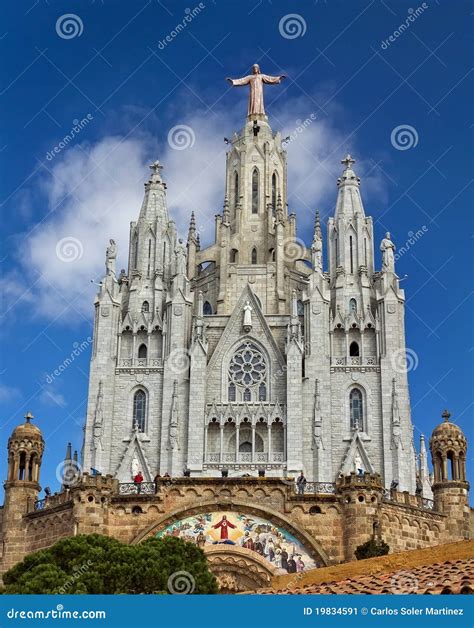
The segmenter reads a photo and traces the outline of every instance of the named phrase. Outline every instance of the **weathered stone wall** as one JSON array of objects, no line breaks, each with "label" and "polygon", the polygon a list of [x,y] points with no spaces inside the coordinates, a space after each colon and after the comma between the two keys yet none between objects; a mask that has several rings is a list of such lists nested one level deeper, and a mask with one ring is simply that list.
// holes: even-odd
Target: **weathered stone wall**
[{"label": "weathered stone wall", "polygon": [[459,502],[459,513],[466,512],[466,528],[451,526],[453,513],[450,501],[450,515],[423,508],[421,498],[404,493],[385,494],[378,476],[357,477],[353,475],[341,479],[334,494],[295,495],[293,482],[275,478],[162,478],[157,481],[156,494],[120,495],[118,482],[110,476],[89,477],[86,473],[78,486],[50,498],[43,509],[23,514],[17,520],[6,517],[7,527],[2,530],[4,540],[0,568],[3,572],[29,553],[50,546],[62,537],[78,534],[96,533],[108,535],[126,543],[137,543],[155,534],[169,524],[192,514],[221,510],[238,511],[262,517],[290,531],[304,546],[320,566],[353,560],[356,547],[376,535],[389,544],[391,553],[428,547],[468,538],[469,508]]}]

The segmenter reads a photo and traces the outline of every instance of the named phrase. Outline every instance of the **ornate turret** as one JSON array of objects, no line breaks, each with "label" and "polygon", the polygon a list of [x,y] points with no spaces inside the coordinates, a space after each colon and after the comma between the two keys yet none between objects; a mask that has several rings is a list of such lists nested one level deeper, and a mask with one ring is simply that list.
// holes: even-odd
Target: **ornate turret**
[{"label": "ornate turret", "polygon": [[44,441],[40,429],[30,422],[34,417],[29,411],[25,416],[25,423],[18,425],[13,431],[8,442],[8,478],[7,483],[27,482],[36,485],[34,489],[39,490],[38,482],[41,462],[44,449]]},{"label": "ornate turret", "polygon": [[460,427],[452,422],[450,412],[446,410],[442,413],[443,422],[434,429],[429,443],[434,471],[434,481],[432,487],[435,505],[435,509],[448,515],[453,534],[458,534],[460,538],[469,538],[469,510],[468,497],[469,485],[466,479],[466,466],[467,441]]},{"label": "ornate turret", "polygon": [[430,439],[430,448],[434,471],[434,483],[459,482],[466,483],[466,471],[465,466],[467,447],[467,441],[460,427],[454,423],[450,421],[451,415],[449,411],[445,410],[442,415],[443,421],[434,430]]}]

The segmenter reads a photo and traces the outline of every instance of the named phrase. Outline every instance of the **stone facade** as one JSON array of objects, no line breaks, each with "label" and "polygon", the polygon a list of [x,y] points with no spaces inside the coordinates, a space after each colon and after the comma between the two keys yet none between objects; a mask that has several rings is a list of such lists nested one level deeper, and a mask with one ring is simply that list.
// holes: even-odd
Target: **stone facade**
[{"label": "stone facade", "polygon": [[[288,210],[286,152],[280,134],[272,131],[265,115],[252,115],[228,143],[224,208],[216,217],[214,244],[202,249],[195,219],[192,214],[186,248],[177,238],[175,225],[166,208],[166,189],[159,162],[153,163],[138,221],[131,223],[128,270],[115,274],[116,243],[107,248],[106,273],[97,296],[83,460],[84,470],[94,469],[127,482],[140,470],[147,481],[160,474],[180,475],[186,467],[193,477],[219,476],[225,467],[232,477],[264,470],[267,476],[279,477],[304,471],[309,481],[334,482],[338,476],[357,469],[380,474],[387,489],[395,480],[401,490],[415,491],[417,474],[421,477],[413,440],[406,367],[404,323],[404,294],[394,269],[394,246],[388,233],[382,242],[382,270],[376,271],[372,218],[365,215],[357,174],[350,154],[343,161],[334,216],[328,220],[327,243],[328,270],[323,269],[323,234],[318,213],[310,248],[296,237],[296,216]],[[236,364],[237,354],[245,345],[251,349],[249,363]],[[432,497],[428,476],[421,484],[425,498]]]}]

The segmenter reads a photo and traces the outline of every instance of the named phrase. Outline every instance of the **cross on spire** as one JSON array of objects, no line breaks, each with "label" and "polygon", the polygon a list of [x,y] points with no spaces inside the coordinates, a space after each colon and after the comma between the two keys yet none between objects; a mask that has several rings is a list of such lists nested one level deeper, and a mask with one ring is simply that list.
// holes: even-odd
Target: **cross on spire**
[{"label": "cross on spire", "polygon": [[445,409],[442,414],[442,417],[446,422],[449,421],[450,417],[451,417],[451,413],[446,409]]},{"label": "cross on spire", "polygon": [[31,412],[27,412],[27,414],[23,417],[25,418],[27,423],[30,423],[31,419],[35,418],[34,417]]},{"label": "cross on spire", "polygon": [[347,169],[351,168],[355,161],[350,154],[347,154],[345,158],[342,161],[341,159],[341,164],[343,164],[346,168]]},{"label": "cross on spire", "polygon": [[160,176],[160,170],[164,168],[163,167],[157,159],[156,161],[152,163],[149,167],[152,171],[153,174],[156,175]]}]

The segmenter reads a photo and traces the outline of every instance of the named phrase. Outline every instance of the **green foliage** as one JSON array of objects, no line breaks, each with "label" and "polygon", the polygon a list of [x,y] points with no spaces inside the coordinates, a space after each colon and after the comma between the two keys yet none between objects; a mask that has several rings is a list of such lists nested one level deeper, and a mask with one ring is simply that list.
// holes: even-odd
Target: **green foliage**
[{"label": "green foliage", "polygon": [[[29,555],[5,574],[3,578],[5,588],[0,592],[16,594],[136,594],[169,593],[168,579],[178,572],[187,572],[186,581],[189,587],[186,591],[197,593],[217,593],[218,588],[214,575],[209,571],[204,552],[195,545],[174,537],[151,538],[138,545],[126,545],[109,537],[93,534],[62,539],[50,548]],[[182,591],[176,586],[176,592]]]},{"label": "green foliage", "polygon": [[388,544],[381,539],[371,539],[363,544],[358,546],[355,551],[355,555],[358,560],[374,557],[381,556],[388,554],[390,548]]}]

